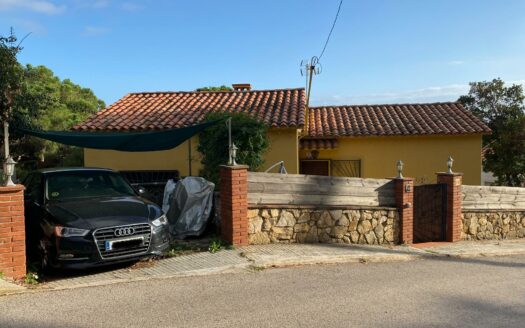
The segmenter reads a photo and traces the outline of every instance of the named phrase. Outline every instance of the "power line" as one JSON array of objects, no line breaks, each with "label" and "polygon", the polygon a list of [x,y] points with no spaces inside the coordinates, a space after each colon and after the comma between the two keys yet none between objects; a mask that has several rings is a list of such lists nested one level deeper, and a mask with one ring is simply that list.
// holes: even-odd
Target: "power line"
[{"label": "power line", "polygon": [[329,33],[326,41],[323,48],[321,53],[318,58],[321,59],[325,51],[328,44],[333,31],[337,21],[341,8],[343,1],[344,0],[340,0],[340,1],[336,15]]}]

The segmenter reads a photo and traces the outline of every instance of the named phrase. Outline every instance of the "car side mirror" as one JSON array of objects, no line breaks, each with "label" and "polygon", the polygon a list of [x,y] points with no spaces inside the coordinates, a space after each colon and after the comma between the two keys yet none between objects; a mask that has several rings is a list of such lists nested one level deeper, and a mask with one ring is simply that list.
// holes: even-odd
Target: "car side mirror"
[{"label": "car side mirror", "polygon": [[138,186],[137,189],[138,194],[140,195],[144,195],[146,193],[146,189],[144,187],[140,186]]}]

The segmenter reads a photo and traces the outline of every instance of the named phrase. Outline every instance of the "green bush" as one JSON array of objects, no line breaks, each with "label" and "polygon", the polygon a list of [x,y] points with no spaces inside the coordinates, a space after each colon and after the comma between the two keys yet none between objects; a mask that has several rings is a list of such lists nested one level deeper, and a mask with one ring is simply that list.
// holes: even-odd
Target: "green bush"
[{"label": "green bush", "polygon": [[232,120],[232,141],[238,148],[236,160],[238,164],[248,165],[250,170],[255,171],[264,163],[263,153],[268,149],[269,145],[267,134],[267,128],[264,123],[250,116],[240,113],[211,113],[206,116],[206,121],[223,120],[223,121],[208,128],[199,135],[199,141],[198,150],[202,155],[202,168],[199,174],[208,180],[218,184],[219,180],[219,166],[227,164],[228,160],[228,129],[224,121],[231,116]]},{"label": "green bush", "polygon": [[24,283],[28,285],[35,285],[39,283],[39,277],[37,273],[33,272],[28,272],[24,278]]}]

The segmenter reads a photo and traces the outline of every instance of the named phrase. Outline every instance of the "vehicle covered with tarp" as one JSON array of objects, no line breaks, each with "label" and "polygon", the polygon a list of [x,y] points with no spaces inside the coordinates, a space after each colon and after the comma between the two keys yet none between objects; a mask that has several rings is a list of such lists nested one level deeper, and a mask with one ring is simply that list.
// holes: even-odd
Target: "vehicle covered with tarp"
[{"label": "vehicle covered with tarp", "polygon": [[210,218],[212,212],[214,184],[200,177],[186,177],[175,184],[173,181],[167,183],[164,196],[163,209],[167,214],[170,232],[173,238],[178,239],[183,239],[189,236],[200,236],[205,230]]}]

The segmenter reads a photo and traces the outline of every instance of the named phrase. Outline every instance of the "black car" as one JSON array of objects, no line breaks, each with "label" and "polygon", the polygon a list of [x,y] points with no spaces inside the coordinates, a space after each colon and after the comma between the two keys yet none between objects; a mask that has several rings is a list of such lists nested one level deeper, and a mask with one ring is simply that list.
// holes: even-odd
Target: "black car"
[{"label": "black car", "polygon": [[167,219],[159,206],[141,197],[119,173],[108,169],[84,168],[62,168],[36,171],[28,175],[24,182],[27,244],[29,260],[39,260],[43,270],[48,267],[72,269],[78,269],[135,260],[146,256],[161,255],[169,246],[170,238]]}]

